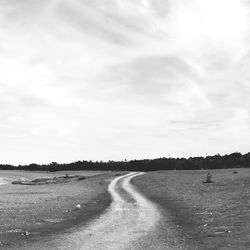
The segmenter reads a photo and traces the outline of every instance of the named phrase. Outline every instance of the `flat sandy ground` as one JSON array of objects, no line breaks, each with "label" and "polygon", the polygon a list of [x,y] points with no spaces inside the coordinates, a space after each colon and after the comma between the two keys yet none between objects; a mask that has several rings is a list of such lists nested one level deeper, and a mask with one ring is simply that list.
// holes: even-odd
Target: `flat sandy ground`
[{"label": "flat sandy ground", "polygon": [[[35,240],[43,240],[53,234],[60,233],[82,223],[86,223],[105,210],[110,203],[110,196],[107,191],[110,180],[115,177],[115,173],[107,172],[88,171],[60,172],[51,173],[41,172],[13,171],[0,171],[0,178],[9,183],[0,186],[0,249],[6,249],[13,248],[17,249],[19,244],[25,244],[25,242]],[[86,179],[79,181],[67,183],[53,184],[35,186],[19,185],[10,184],[11,181],[16,180],[23,177],[31,180],[38,177],[62,176],[67,173],[70,175],[81,175],[86,176]],[[78,204],[82,205],[80,209],[76,207]]]},{"label": "flat sandy ground", "polygon": [[215,170],[209,171],[212,175],[214,183],[208,184],[202,183],[206,178],[207,170],[199,171],[171,171],[151,172],[137,177],[131,181],[141,192],[151,200],[158,204],[164,215],[164,219],[161,234],[162,239],[168,237],[166,228],[171,228],[178,233],[179,241],[185,243],[188,249],[196,250],[208,249],[239,250],[250,249],[250,169],[237,169],[238,174],[234,174],[231,168],[226,170]]}]

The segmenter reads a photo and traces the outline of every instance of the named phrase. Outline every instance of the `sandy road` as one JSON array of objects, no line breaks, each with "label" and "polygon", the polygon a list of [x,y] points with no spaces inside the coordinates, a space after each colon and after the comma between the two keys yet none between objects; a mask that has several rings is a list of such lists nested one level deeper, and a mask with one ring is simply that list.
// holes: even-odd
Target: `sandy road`
[{"label": "sandy road", "polygon": [[144,174],[134,172],[123,176],[119,176],[112,180],[109,185],[108,189],[112,198],[112,203],[100,216],[86,225],[77,227],[67,232],[60,235],[56,234],[38,241],[33,241],[17,248],[20,250],[106,250],[184,250],[188,249],[185,244],[181,243],[173,228],[170,223],[170,218],[159,208],[153,203],[142,195],[130,182],[132,178]]},{"label": "sandy road", "polygon": [[154,230],[157,223],[160,218],[160,214],[156,206],[139,193],[130,183],[131,179],[143,173],[130,173],[126,175],[117,177],[109,184],[109,191],[113,200],[110,207],[98,218],[85,227],[79,228],[74,232],[65,234],[54,240],[49,242],[44,242],[42,247],[38,246],[32,249],[61,249],[86,250],[112,250],[141,249],[139,242],[143,242],[147,239],[147,235]]}]

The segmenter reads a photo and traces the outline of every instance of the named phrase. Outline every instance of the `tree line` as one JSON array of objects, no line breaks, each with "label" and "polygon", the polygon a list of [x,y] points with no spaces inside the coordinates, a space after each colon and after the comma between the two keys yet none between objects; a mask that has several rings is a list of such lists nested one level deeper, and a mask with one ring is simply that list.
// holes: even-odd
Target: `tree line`
[{"label": "tree line", "polygon": [[165,158],[134,160],[126,161],[128,160],[120,161],[106,161],[108,162],[98,161],[95,162],[91,161],[78,161],[70,163],[61,163],[53,162],[49,164],[38,164],[34,163],[27,165],[20,165],[16,166],[8,164],[0,164],[0,170],[15,170],[44,171],[51,171],[51,172],[63,170],[96,170],[119,171],[145,171],[168,170],[190,170],[213,169],[236,168],[246,168],[250,167],[250,153],[243,154],[236,152],[226,155],[222,156],[218,154],[213,156],[201,157],[179,158]]}]

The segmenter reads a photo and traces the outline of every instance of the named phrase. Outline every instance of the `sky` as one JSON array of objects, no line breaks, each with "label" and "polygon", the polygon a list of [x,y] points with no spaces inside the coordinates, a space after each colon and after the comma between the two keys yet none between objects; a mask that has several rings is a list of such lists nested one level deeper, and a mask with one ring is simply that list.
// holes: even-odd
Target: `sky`
[{"label": "sky", "polygon": [[0,0],[0,162],[15,164],[62,162],[70,162],[80,160],[112,160],[200,156],[238,152],[247,153],[250,148],[250,1],[242,0],[89,0]]}]

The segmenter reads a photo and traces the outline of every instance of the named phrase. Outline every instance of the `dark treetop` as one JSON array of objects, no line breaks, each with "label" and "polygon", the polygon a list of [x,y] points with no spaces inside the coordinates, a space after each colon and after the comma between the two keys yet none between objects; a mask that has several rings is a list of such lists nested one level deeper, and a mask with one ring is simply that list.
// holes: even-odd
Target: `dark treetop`
[{"label": "dark treetop", "polygon": [[111,161],[105,162],[101,161],[97,162],[87,161],[80,161],[69,163],[59,163],[53,162],[49,164],[43,164],[41,165],[34,163],[27,165],[22,165],[16,166],[5,164],[0,165],[0,170],[14,170],[18,169],[23,170],[29,170],[33,171],[38,170],[50,171],[69,170],[101,170],[124,171],[144,171],[167,170],[188,170],[211,169],[236,168],[246,168],[250,167],[250,153],[242,155],[241,153],[234,153],[222,156],[218,154],[213,156],[201,157],[179,158],[168,158],[148,159],[125,161]]}]

